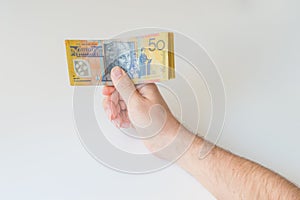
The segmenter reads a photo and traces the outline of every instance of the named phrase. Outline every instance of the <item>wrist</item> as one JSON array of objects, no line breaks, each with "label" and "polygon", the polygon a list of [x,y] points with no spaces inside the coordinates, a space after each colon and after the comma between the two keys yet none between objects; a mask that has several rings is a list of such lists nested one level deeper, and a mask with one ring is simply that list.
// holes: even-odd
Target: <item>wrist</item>
[{"label": "wrist", "polygon": [[170,112],[167,116],[166,122],[165,122],[164,126],[161,131],[161,134],[163,134],[167,136],[171,139],[177,134],[178,130],[181,125],[179,121],[178,121]]},{"label": "wrist", "polygon": [[156,136],[144,140],[144,143],[146,147],[151,151],[149,152],[156,152],[167,146],[176,136],[177,133],[180,126],[180,124],[176,118],[170,113],[168,113],[166,118],[166,122],[164,123],[163,128],[160,129],[159,133],[155,135]]}]

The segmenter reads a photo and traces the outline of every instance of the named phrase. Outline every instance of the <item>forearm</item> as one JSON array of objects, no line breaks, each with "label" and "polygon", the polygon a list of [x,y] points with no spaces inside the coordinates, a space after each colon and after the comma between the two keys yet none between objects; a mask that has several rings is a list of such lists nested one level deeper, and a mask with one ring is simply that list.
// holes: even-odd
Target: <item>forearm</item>
[{"label": "forearm", "polygon": [[[179,165],[193,176],[215,196],[219,199],[300,199],[300,189],[282,177],[275,173],[253,162],[235,155],[218,147],[214,147],[206,157],[202,159],[199,158],[199,151],[201,146],[205,141],[197,136],[188,151],[177,161]],[[185,134],[189,135],[192,133],[187,133]]]}]

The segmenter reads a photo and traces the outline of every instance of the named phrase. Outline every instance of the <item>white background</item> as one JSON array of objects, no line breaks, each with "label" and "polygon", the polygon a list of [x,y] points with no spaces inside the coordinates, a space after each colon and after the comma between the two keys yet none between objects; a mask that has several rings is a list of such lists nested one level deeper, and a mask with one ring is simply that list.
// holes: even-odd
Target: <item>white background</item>
[{"label": "white background", "polygon": [[107,38],[123,31],[141,27],[159,27],[177,30],[191,37],[204,46],[217,65],[224,80],[227,96],[227,116],[224,131],[218,145],[238,154],[260,163],[300,185],[300,104],[300,59],[299,52],[300,38],[300,5],[298,0],[248,0],[240,1],[236,0],[222,1],[208,0],[186,1],[141,1],[95,1],[66,1],[62,0],[42,1],[0,1],[0,58],[1,65],[0,92],[0,199],[166,199],[207,199],[212,198],[208,192],[189,175],[175,165],[155,174],[141,175],[131,175],[118,173],[107,168],[98,163],[84,150],[75,132],[72,109],[73,88],[69,86],[69,81],[65,55],[64,38]]}]

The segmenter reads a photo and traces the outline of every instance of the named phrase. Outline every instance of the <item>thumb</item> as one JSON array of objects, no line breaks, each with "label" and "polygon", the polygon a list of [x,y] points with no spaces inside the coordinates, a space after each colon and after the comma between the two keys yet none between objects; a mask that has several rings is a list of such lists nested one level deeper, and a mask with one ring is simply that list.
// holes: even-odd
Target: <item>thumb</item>
[{"label": "thumb", "polygon": [[111,78],[114,85],[116,89],[124,100],[127,105],[131,97],[132,98],[138,98],[140,95],[137,91],[132,81],[129,77],[125,71],[118,66],[115,66],[111,71]]}]

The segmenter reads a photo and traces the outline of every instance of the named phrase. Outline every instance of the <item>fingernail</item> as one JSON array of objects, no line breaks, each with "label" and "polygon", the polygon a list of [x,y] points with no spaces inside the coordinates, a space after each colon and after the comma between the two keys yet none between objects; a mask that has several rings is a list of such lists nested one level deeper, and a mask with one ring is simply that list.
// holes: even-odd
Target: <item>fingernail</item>
[{"label": "fingernail", "polygon": [[122,75],[122,70],[118,67],[114,67],[112,70],[112,75],[114,80],[118,80]]}]

